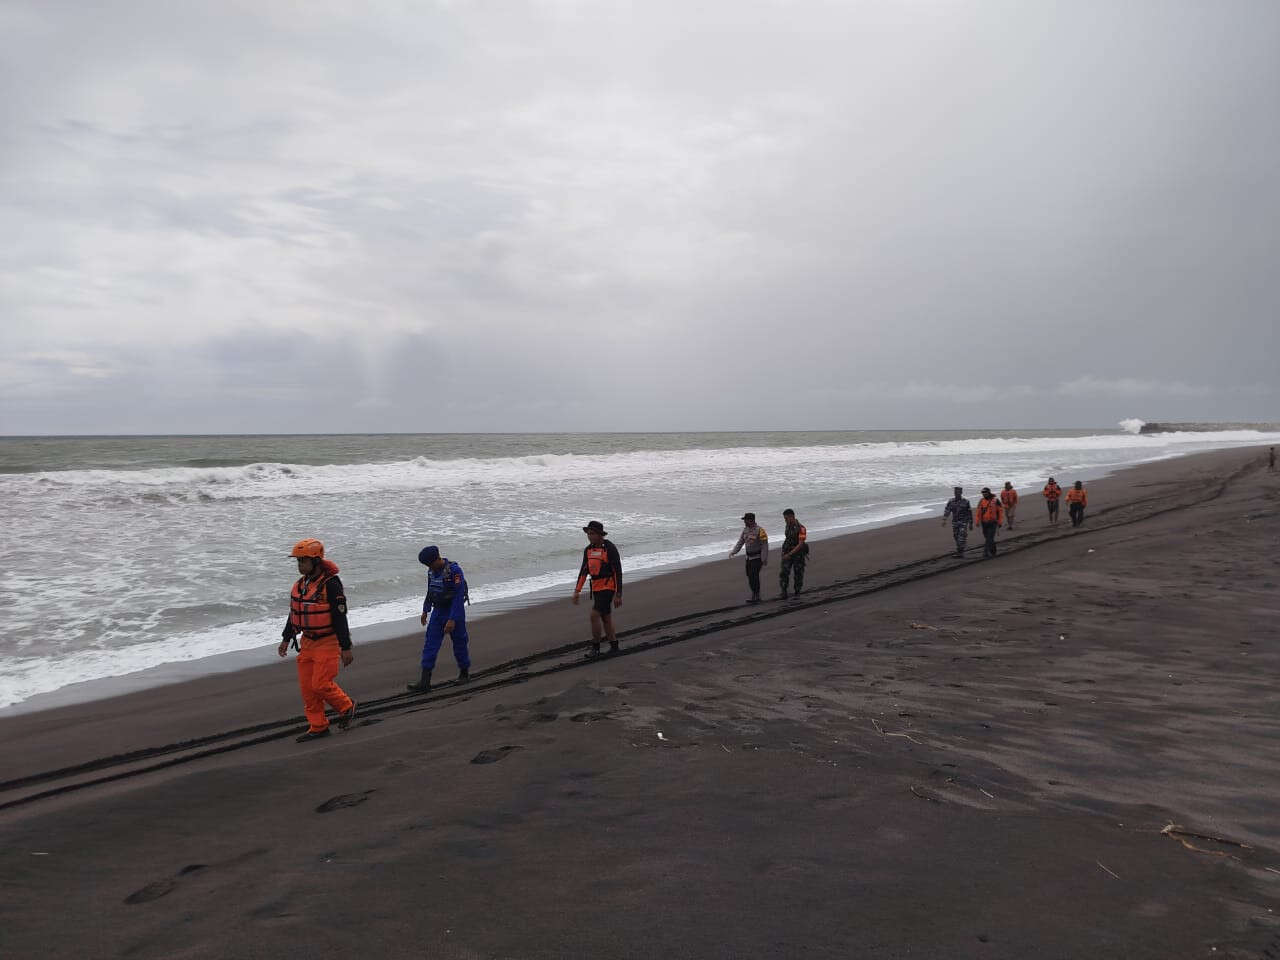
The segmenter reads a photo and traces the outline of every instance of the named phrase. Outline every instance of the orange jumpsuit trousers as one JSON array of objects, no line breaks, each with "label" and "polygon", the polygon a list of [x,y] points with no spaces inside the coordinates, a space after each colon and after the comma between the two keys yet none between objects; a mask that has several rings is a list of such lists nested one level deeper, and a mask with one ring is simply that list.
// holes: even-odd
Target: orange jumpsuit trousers
[{"label": "orange jumpsuit trousers", "polygon": [[340,650],[336,637],[331,636],[318,640],[301,639],[297,663],[299,685],[310,732],[315,733],[325,731],[330,726],[325,711],[326,702],[340,713],[350,710],[353,701],[335,682],[340,666]]}]

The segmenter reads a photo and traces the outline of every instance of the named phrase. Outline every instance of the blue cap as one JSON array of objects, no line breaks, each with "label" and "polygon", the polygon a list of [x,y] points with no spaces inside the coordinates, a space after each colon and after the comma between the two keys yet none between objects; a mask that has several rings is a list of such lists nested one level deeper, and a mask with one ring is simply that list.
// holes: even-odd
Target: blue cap
[{"label": "blue cap", "polygon": [[441,553],[436,545],[431,545],[422,549],[418,556],[419,562],[425,565],[429,565],[439,559]]}]

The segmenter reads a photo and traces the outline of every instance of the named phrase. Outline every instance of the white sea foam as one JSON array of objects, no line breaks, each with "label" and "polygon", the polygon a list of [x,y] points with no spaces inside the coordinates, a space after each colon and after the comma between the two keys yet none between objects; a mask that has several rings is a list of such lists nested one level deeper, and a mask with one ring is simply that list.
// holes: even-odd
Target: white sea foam
[{"label": "white sea foam", "polygon": [[1226,445],[1263,442],[1276,436],[1251,430],[1140,435],[1129,429],[1137,420],[1122,421],[1127,433],[1074,437],[997,438],[788,447],[748,447],[625,452],[598,456],[563,454],[502,458],[435,460],[423,457],[395,462],[319,465],[275,463],[255,463],[236,467],[190,468],[182,467],[133,470],[72,470],[0,475],[0,490],[55,494],[73,489],[78,495],[129,495],[153,502],[308,497],[384,491],[443,491],[476,484],[495,486],[568,483],[606,484],[663,477],[669,482],[687,474],[732,474],[740,471],[890,461],[905,463],[921,458],[986,457],[1066,451],[1090,452],[1111,451],[1158,456],[1160,448],[1193,445]]},{"label": "white sea foam", "polygon": [[1139,433],[1146,422],[1137,418],[1127,418],[1119,422],[1118,426],[1126,433],[1135,435]]}]

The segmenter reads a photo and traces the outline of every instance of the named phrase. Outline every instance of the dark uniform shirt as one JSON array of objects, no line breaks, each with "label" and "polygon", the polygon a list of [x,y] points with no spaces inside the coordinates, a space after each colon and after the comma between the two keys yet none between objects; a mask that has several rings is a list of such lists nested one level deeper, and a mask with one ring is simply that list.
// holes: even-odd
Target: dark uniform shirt
[{"label": "dark uniform shirt", "polygon": [[944,518],[951,516],[953,525],[967,524],[972,522],[972,512],[970,503],[965,497],[955,497],[946,503],[944,510]]}]

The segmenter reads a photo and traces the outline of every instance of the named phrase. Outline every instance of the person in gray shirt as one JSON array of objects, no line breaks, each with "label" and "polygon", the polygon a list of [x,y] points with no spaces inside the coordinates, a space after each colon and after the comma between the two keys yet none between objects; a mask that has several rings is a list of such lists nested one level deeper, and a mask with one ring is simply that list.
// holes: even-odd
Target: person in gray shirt
[{"label": "person in gray shirt", "polygon": [[742,518],[745,526],[729,557],[734,556],[745,547],[746,567],[746,574],[752,595],[745,601],[752,604],[761,602],[760,570],[767,565],[769,548],[767,535],[764,529],[756,524],[755,514],[747,511]]}]

